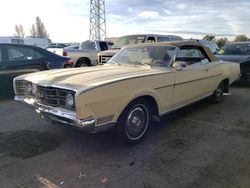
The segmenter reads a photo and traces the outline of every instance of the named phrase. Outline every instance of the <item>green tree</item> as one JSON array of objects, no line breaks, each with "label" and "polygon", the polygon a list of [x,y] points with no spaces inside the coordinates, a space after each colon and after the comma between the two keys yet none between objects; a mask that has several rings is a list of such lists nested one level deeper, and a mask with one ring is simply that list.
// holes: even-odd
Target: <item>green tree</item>
[{"label": "green tree", "polygon": [[25,35],[24,30],[22,24],[18,25],[15,25],[15,34],[13,35],[20,37],[24,37]]},{"label": "green tree", "polygon": [[215,40],[215,36],[213,35],[207,35],[203,37],[203,40],[214,41]]},{"label": "green tree", "polygon": [[220,49],[221,48],[227,43],[228,43],[228,40],[225,36],[225,38],[221,38],[216,40],[216,42]]},{"label": "green tree", "polygon": [[245,35],[239,35],[235,37],[234,42],[239,42],[248,41],[248,37]]}]

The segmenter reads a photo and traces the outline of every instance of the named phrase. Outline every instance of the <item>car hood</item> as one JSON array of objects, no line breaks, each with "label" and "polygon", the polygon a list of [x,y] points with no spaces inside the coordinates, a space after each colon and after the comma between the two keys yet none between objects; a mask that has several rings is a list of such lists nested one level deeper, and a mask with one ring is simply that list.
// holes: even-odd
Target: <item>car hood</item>
[{"label": "car hood", "polygon": [[81,68],[76,68],[62,69],[46,71],[39,72],[20,76],[14,80],[26,80],[38,85],[57,87],[62,88],[76,90],[74,91],[82,90],[84,87],[89,88],[94,87],[98,85],[106,84],[112,82],[126,78],[136,77],[142,75],[154,73],[161,72],[160,70],[143,65],[132,66],[118,65],[106,65],[102,66],[91,67]]},{"label": "car hood", "polygon": [[108,55],[112,56],[116,54],[120,49],[109,49],[111,50],[107,50],[105,51],[99,52],[99,55]]},{"label": "car hood", "polygon": [[247,60],[250,60],[250,56],[246,55],[216,55],[217,58],[221,60],[227,61],[238,62],[236,63],[241,63]]}]

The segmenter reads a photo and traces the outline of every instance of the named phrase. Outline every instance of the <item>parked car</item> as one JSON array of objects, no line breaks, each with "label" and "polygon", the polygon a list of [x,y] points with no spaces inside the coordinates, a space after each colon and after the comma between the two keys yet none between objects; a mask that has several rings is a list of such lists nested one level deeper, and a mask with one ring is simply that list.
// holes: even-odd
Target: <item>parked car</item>
[{"label": "parked car", "polygon": [[84,69],[72,69],[66,72],[61,70],[49,71],[21,76],[15,78],[14,84],[16,96],[14,100],[27,103],[35,108],[38,113],[44,118],[56,122],[68,124],[90,132],[96,132],[105,130],[113,127],[118,139],[126,143],[135,143],[141,140],[145,135],[148,130],[151,120],[158,119],[165,114],[204,98],[210,97],[213,102],[217,103],[221,101],[223,97],[223,93],[228,93],[230,84],[234,82],[240,75],[239,65],[236,63],[219,61],[211,52],[208,48],[204,47],[196,41],[191,41],[187,42],[149,43],[131,45],[123,48],[106,64],[102,66],[89,67]]},{"label": "parked car", "polygon": [[60,56],[66,56],[68,55],[64,52],[64,48],[68,46],[60,44],[50,44],[46,49],[51,52],[56,54]]},{"label": "parked car", "polygon": [[196,40],[201,43],[203,45],[210,49],[213,54],[217,54],[217,53],[219,50],[219,48],[217,44],[216,43],[216,42],[205,40],[198,40],[200,39]]},{"label": "parked car", "polygon": [[96,60],[97,54],[98,52],[110,49],[112,47],[113,43],[108,41],[104,41],[96,40],[94,41],[86,41],[81,43],[79,47],[79,50],[76,50],[64,49],[64,56],[68,56],[69,57],[73,60],[74,64],[75,67],[79,67],[92,66],[97,64],[97,58]]},{"label": "parked car", "polygon": [[250,42],[237,42],[233,43],[230,43],[225,45],[218,53],[218,55],[216,55],[219,59],[227,61],[233,61],[239,63],[241,71],[241,76],[239,81],[241,82],[250,83]]},{"label": "parked car", "polygon": [[47,48],[47,50],[61,56],[67,57],[68,56],[67,51],[79,51],[80,46],[79,44],[77,45],[70,45],[66,47],[62,46],[54,45],[49,48]]},{"label": "parked car", "polygon": [[66,43],[50,43],[49,47],[53,48],[54,47],[64,48],[68,46],[70,46]]},{"label": "parked car", "polygon": [[0,79],[1,81],[0,92],[8,91],[13,90],[12,86],[12,82],[13,78],[19,75],[39,71],[67,67],[72,67],[72,61],[68,58],[62,57],[54,54],[44,49],[38,47],[26,45],[18,44],[4,43],[0,43]]},{"label": "parked car", "polygon": [[64,48],[64,50],[79,50],[80,46],[79,44],[73,44],[75,45],[70,45]]},{"label": "parked car", "polygon": [[179,36],[171,35],[167,35],[149,34],[138,34],[134,35],[130,35],[121,37],[117,39],[115,43],[110,50],[108,50],[101,52],[97,54],[98,64],[103,64],[105,63],[124,46],[131,44],[146,43],[173,41],[181,41],[184,39]]}]

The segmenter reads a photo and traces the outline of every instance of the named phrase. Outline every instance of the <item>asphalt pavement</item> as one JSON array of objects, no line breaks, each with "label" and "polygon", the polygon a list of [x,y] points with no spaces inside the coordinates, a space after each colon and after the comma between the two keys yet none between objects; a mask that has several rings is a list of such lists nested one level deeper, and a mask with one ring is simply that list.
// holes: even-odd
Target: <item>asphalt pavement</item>
[{"label": "asphalt pavement", "polygon": [[49,124],[43,120],[31,109],[14,101],[12,97],[2,98],[0,102],[0,188],[25,187],[47,187],[51,188],[62,187],[78,188],[91,187],[101,187],[124,188],[128,187],[143,188],[180,188],[222,187],[231,188],[250,188],[250,87],[232,87],[229,95],[219,104],[210,104],[208,100],[202,101],[178,111],[172,113],[164,117],[160,125],[153,126],[146,138],[140,143],[131,147],[121,146],[115,142],[111,132],[92,134],[85,133],[67,126]]}]

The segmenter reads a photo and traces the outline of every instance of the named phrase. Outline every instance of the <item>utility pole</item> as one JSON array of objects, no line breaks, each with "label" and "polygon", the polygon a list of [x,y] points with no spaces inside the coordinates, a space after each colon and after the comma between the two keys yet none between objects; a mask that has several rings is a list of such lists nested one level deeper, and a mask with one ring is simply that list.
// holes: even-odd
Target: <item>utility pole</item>
[{"label": "utility pole", "polygon": [[106,26],[105,7],[105,0],[90,0],[90,24],[89,39],[92,40],[100,40],[105,38],[106,36]]}]

